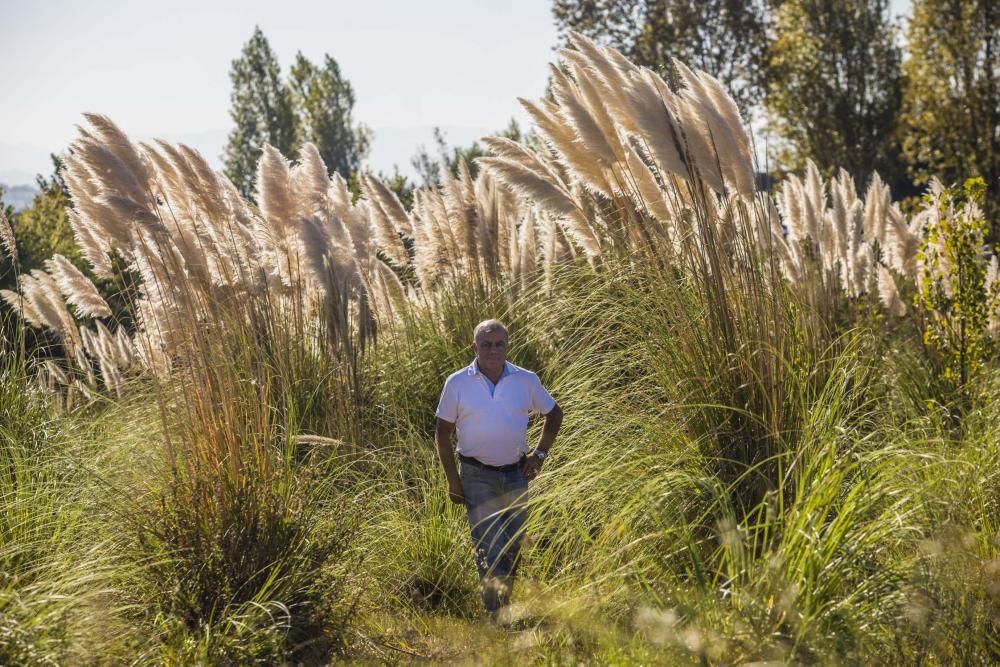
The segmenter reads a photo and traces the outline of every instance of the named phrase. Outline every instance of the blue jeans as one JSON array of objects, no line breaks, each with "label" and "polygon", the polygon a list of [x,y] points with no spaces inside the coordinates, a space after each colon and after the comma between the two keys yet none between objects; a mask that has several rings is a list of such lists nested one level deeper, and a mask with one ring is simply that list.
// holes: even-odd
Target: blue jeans
[{"label": "blue jeans", "polygon": [[528,482],[520,468],[504,472],[484,469],[464,462],[460,466],[460,475],[474,547],[476,564],[480,579],[482,597],[485,608],[492,616],[508,603],[516,572],[524,523],[527,516]]}]

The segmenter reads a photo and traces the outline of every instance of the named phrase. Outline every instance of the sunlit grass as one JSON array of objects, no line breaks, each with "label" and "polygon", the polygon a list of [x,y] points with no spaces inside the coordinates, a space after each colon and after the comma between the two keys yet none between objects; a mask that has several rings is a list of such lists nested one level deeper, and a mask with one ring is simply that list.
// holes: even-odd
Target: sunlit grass
[{"label": "sunlit grass", "polygon": [[[258,492],[289,530],[309,525],[302,538],[274,532],[283,557],[255,537],[216,557],[180,542],[145,542],[138,525],[222,546],[210,505],[176,501],[169,446],[208,447],[213,440],[177,441],[181,429],[160,410],[183,408],[183,397],[139,383],[121,400],[57,415],[8,375],[5,387],[5,446],[5,561],[19,575],[3,580],[8,655],[52,656],[57,662],[119,650],[147,663],[271,659],[294,651],[309,661],[326,661],[338,652],[376,660],[619,662],[853,661],[870,655],[898,665],[921,659],[974,662],[996,650],[992,624],[998,600],[997,522],[999,439],[991,432],[1000,411],[994,387],[985,386],[957,441],[913,397],[906,355],[883,345],[873,330],[860,328],[821,348],[791,348],[792,358],[781,358],[784,408],[795,419],[781,422],[780,448],[732,473],[708,424],[735,408],[697,381],[709,341],[690,299],[672,281],[607,266],[601,276],[568,273],[552,300],[498,302],[493,312],[514,321],[514,358],[539,370],[570,418],[534,488],[525,561],[511,611],[515,630],[492,629],[482,620],[463,509],[448,503],[432,444],[433,406],[442,376],[470,358],[467,337],[478,311],[471,305],[443,303],[433,318],[416,310],[381,341],[385,354],[365,360],[364,408],[355,424],[337,428],[319,399],[302,402],[265,430],[241,420],[241,439],[263,433],[275,478]],[[226,375],[246,366],[232,357],[232,365],[211,370],[239,414],[249,416],[275,400]],[[272,573],[243,591],[222,584],[239,580],[231,561],[242,553]],[[315,372],[312,365],[279,366],[283,378],[267,387],[290,397]],[[180,614],[184,581],[218,597],[220,606]],[[340,534],[339,550],[312,557],[306,543]],[[269,526],[225,503],[235,527]],[[748,503],[744,478],[766,480],[761,500]],[[295,612],[327,609],[293,631]],[[113,641],[86,641],[109,628],[118,632]],[[304,423],[319,437],[296,441]],[[163,438],[164,426],[175,428],[173,445]]]}]

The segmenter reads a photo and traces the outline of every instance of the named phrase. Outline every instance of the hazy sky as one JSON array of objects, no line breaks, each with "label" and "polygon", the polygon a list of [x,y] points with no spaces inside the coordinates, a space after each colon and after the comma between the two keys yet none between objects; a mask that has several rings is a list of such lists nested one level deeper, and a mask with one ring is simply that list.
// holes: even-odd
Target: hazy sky
[{"label": "hazy sky", "polygon": [[523,117],[515,96],[538,97],[542,94],[557,37],[549,0],[389,0],[305,2],[289,0],[134,2],[39,0],[0,0],[0,182],[32,180],[10,176],[50,172],[48,153],[64,150],[83,111],[105,112],[133,138],[162,137],[191,144],[217,165],[229,126],[230,64],[259,24],[286,72],[298,50],[317,63],[329,52],[356,90],[354,117],[375,130],[375,140],[369,162],[373,168],[387,170],[396,162],[405,169],[419,142],[431,145],[431,127],[442,126],[451,142],[462,143],[505,126],[511,116]]},{"label": "hazy sky", "polygon": [[[105,112],[135,139],[163,138],[187,143],[198,149],[217,167],[229,127],[229,66],[258,24],[275,50],[285,74],[297,51],[317,63],[329,52],[356,90],[355,118],[376,131],[368,166],[388,172],[394,163],[409,173],[409,160],[420,143],[431,145],[431,127],[442,126],[450,143],[463,144],[506,125],[510,117],[525,118],[514,98],[541,96],[557,39],[549,0],[328,0],[324,2],[241,0],[177,0],[173,2],[90,0],[0,0],[0,182],[14,184],[32,182],[34,173],[50,173],[49,153],[65,150],[84,111]],[[893,14],[907,12],[910,0],[892,0]]]}]

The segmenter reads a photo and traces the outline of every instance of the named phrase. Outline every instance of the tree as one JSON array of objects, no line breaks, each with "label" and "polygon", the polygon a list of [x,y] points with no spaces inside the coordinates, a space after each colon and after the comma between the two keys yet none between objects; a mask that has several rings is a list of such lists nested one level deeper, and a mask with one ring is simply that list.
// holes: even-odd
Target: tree
[{"label": "tree", "polygon": [[915,0],[907,37],[911,56],[904,67],[908,77],[903,107],[903,125],[906,131],[902,149],[912,174],[921,184],[935,175],[947,183],[959,183],[972,176],[981,176],[987,185],[986,208],[992,226],[992,240],[1000,240],[1000,7],[993,0]]},{"label": "tree", "polygon": [[289,157],[296,155],[304,143],[311,142],[316,145],[330,172],[338,172],[348,179],[358,171],[371,141],[371,132],[362,125],[353,124],[351,118],[355,98],[351,84],[342,76],[337,62],[326,54],[322,69],[298,53],[286,83],[282,78],[280,66],[261,30],[257,27],[252,37],[244,47],[240,58],[233,61],[230,74],[233,85],[231,114],[236,126],[230,134],[225,151],[225,173],[245,196],[252,198],[255,193],[257,164],[265,144],[270,144]]},{"label": "tree", "polygon": [[619,50],[635,62],[673,78],[672,58],[677,58],[716,77],[725,84],[746,117],[761,98],[763,91],[762,66],[767,44],[765,10],[762,0],[563,0],[555,0],[553,11],[557,26],[563,34],[571,29]]},{"label": "tree", "polygon": [[857,183],[866,183],[874,169],[899,194],[908,187],[896,138],[903,86],[900,64],[902,53],[896,39],[897,31],[888,15],[888,0],[785,0],[776,11],[775,38],[769,49],[768,75],[769,93],[767,101],[769,124],[783,144],[778,160],[781,167],[800,169],[810,157],[828,176],[840,168],[846,169]]},{"label": "tree", "polygon": [[229,135],[224,156],[224,172],[244,196],[252,197],[254,193],[257,164],[265,144],[270,144],[286,155],[291,155],[296,146],[295,118],[287,90],[281,79],[281,71],[276,57],[258,26],[238,58],[232,62],[230,77],[233,84],[230,115],[236,125]]},{"label": "tree", "polygon": [[316,66],[299,53],[291,70],[288,86],[290,99],[295,117],[295,142],[297,147],[309,141],[316,145],[329,170],[338,172],[346,177],[359,170],[361,161],[367,153],[371,137],[370,131],[362,125],[353,126],[351,116],[355,100],[351,83],[342,77],[337,63],[330,55],[325,56],[323,69]]},{"label": "tree", "polygon": [[36,181],[39,192],[28,206],[14,217],[13,225],[20,256],[20,271],[25,272],[42,267],[44,262],[55,253],[61,254],[82,269],[85,265],[74,237],[68,214],[70,199],[66,186],[61,176],[62,161],[53,154],[53,174],[48,179],[38,174]]}]

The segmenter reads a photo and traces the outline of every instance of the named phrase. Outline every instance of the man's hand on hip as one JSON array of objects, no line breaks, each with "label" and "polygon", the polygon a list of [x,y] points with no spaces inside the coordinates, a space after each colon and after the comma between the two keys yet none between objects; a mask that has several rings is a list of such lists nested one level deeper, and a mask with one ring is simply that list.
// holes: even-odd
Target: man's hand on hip
[{"label": "man's hand on hip", "polygon": [[464,491],[460,481],[453,483],[449,483],[449,488],[448,492],[450,501],[457,504],[464,504],[465,501],[464,496]]},{"label": "man's hand on hip", "polygon": [[525,477],[530,481],[536,477],[540,471],[542,466],[542,462],[536,455],[532,454],[526,458],[522,470]]}]

